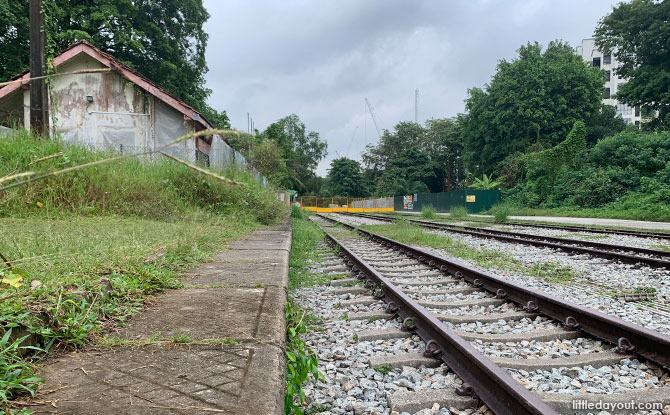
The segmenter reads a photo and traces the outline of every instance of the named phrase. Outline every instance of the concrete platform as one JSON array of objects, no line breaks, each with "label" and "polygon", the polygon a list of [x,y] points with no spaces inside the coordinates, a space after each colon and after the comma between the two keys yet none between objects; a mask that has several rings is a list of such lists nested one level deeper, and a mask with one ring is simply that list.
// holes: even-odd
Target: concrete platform
[{"label": "concrete platform", "polygon": [[[108,335],[108,340],[117,346],[88,348],[82,351],[51,357],[40,365],[38,374],[45,382],[27,408],[37,413],[79,414],[199,414],[282,415],[285,389],[285,332],[284,309],[288,279],[288,263],[291,240],[291,228],[288,220],[281,225],[258,230],[231,244],[230,248],[216,255],[212,261],[191,271],[184,280],[186,288],[166,292],[147,309],[133,317],[127,326]],[[177,344],[170,340],[181,339]]]}]

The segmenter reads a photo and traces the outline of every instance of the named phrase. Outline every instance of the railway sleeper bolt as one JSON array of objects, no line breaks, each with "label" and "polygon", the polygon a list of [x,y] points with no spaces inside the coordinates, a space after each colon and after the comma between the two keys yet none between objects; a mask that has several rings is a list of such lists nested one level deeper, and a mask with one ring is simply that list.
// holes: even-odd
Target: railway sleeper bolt
[{"label": "railway sleeper bolt", "polygon": [[470,396],[474,394],[474,390],[468,382],[464,382],[455,389],[455,393],[460,396]]},{"label": "railway sleeper bolt", "polygon": [[421,256],[418,257],[418,260],[422,262],[425,262],[425,257],[421,255]]},{"label": "railway sleeper bolt", "polygon": [[496,298],[501,299],[506,298],[507,296],[506,292],[502,289],[498,289],[496,292]]},{"label": "railway sleeper bolt", "polygon": [[366,277],[364,273],[362,272],[358,272],[357,274],[357,278],[360,280],[362,280],[366,279]]},{"label": "railway sleeper bolt", "polygon": [[457,271],[455,274],[455,277],[459,279],[462,279],[464,277],[462,272],[461,271]]},{"label": "railway sleeper bolt", "polygon": [[531,300],[532,301],[528,301],[527,304],[524,308],[525,311],[530,312],[536,312],[540,309],[539,308],[536,303]]},{"label": "railway sleeper bolt", "polygon": [[425,357],[435,357],[435,358],[439,357],[442,353],[441,347],[439,345],[436,341],[431,339],[426,344],[426,346],[423,354],[424,354]]},{"label": "railway sleeper bolt", "polygon": [[569,330],[575,330],[577,329],[581,326],[573,316],[569,316],[565,318],[564,324],[566,329]]},{"label": "railway sleeper bolt", "polygon": [[347,262],[347,266],[351,267],[355,264],[350,260],[348,260]]},{"label": "railway sleeper bolt", "polygon": [[407,317],[403,320],[402,325],[402,329],[408,331],[412,331],[416,329],[417,327],[415,322],[413,318],[409,317]]},{"label": "railway sleeper bolt", "polygon": [[430,260],[428,263],[429,266],[434,267],[435,267],[436,263],[434,262],[436,261]]},{"label": "railway sleeper bolt", "polygon": [[355,272],[359,272],[360,270],[358,266],[354,265],[352,269],[354,273]]},{"label": "railway sleeper bolt", "polygon": [[483,286],[483,284],[480,279],[475,279],[473,282],[473,286],[477,288],[479,288]]},{"label": "railway sleeper bolt", "polygon": [[445,265],[441,265],[443,266],[439,266],[441,267],[439,268],[441,272],[446,272],[448,271],[448,267]]},{"label": "railway sleeper bolt", "polygon": [[374,291],[374,296],[375,298],[380,299],[384,297],[385,295],[385,294],[383,290],[384,289],[378,288]]},{"label": "railway sleeper bolt", "polygon": [[627,354],[632,353],[636,351],[636,346],[633,345],[628,339],[624,337],[620,337],[617,342],[617,346],[615,350],[616,353],[623,354]]},{"label": "railway sleeper bolt", "polygon": [[397,313],[399,309],[396,303],[392,301],[390,301],[387,305],[385,312],[389,314],[393,314]]},{"label": "railway sleeper bolt", "polygon": [[369,289],[374,287],[374,284],[372,280],[371,279],[367,279],[364,286]]}]

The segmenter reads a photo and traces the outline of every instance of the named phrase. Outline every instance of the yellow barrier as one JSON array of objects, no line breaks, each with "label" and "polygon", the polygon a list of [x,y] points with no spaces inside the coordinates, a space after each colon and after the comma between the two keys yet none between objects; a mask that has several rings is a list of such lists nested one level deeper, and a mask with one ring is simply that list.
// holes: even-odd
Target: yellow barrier
[{"label": "yellow barrier", "polygon": [[394,212],[393,202],[393,198],[379,198],[373,199],[337,197],[331,198],[319,198],[312,196],[301,197],[300,204],[301,209],[321,213],[344,212],[367,212],[371,213],[380,212]]}]

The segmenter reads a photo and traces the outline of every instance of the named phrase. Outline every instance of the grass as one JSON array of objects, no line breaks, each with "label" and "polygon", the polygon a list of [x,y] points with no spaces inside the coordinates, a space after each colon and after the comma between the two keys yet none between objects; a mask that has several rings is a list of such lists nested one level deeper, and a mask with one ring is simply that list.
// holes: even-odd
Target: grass
[{"label": "grass", "polygon": [[467,218],[468,216],[468,212],[466,208],[461,206],[456,206],[452,208],[451,208],[449,212],[449,218],[456,220],[462,220]]},{"label": "grass", "polygon": [[567,233],[559,235],[558,236],[558,237],[565,238],[579,238],[589,240],[593,240],[606,239],[609,237],[606,235],[589,235],[582,233],[570,232],[572,233]]},{"label": "grass", "polygon": [[385,365],[380,365],[375,367],[374,369],[378,372],[385,375],[389,373],[391,369],[391,365],[389,364],[383,364]]},{"label": "grass", "polygon": [[567,282],[580,276],[572,268],[558,266],[551,262],[535,264],[531,267],[525,265],[519,261],[502,252],[494,250],[479,250],[471,248],[446,236],[431,232],[427,232],[419,226],[405,222],[389,225],[370,225],[361,227],[373,232],[410,245],[423,246],[444,250],[455,257],[472,261],[478,266],[488,269],[492,268],[520,273],[544,280],[548,282]]},{"label": "grass", "polygon": [[[10,270],[0,262],[0,280],[13,279],[14,285],[0,283],[0,337],[7,340],[0,344],[0,405],[19,392],[33,392],[39,381],[35,378],[32,364],[51,350],[84,346],[99,339],[112,327],[124,324],[128,317],[140,309],[148,296],[165,289],[180,287],[179,277],[185,270],[206,260],[224,247],[226,242],[252,230],[261,223],[272,223],[288,211],[278,200],[272,188],[264,188],[246,173],[229,171],[229,177],[244,181],[246,186],[230,186],[180,164],[164,160],[125,159],[55,176],[0,192],[0,251],[14,267]],[[0,177],[32,170],[40,175],[111,156],[111,153],[93,152],[81,147],[66,145],[56,140],[36,140],[23,130],[12,136],[0,139]],[[30,349],[17,336],[20,331],[37,344]],[[170,341],[190,342],[185,336],[177,336]],[[47,158],[61,151],[63,156]],[[46,156],[44,161],[31,163]]]},{"label": "grass", "polygon": [[512,210],[507,205],[501,204],[497,204],[492,207],[488,212],[493,215],[493,221],[496,223],[504,223],[508,222],[508,219],[511,214]]},{"label": "grass", "polygon": [[670,246],[666,245],[652,245],[651,248],[652,248],[665,251],[670,251]]},{"label": "grass", "polygon": [[324,232],[313,222],[306,217],[293,217],[293,223],[292,244],[289,263],[289,291],[301,287],[327,283],[331,279],[327,275],[314,273],[309,268],[311,264],[308,260],[314,260],[317,256],[317,248],[324,238]]},{"label": "grass", "polygon": [[422,218],[427,219],[434,219],[437,215],[435,208],[431,205],[424,205],[421,210],[421,214]]}]

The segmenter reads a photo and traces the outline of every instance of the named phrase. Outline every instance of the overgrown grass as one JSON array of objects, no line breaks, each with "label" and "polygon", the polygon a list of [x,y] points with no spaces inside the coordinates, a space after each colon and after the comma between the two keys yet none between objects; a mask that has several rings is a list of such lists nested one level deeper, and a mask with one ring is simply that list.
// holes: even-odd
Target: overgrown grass
[{"label": "overgrown grass", "polygon": [[507,223],[511,214],[511,209],[507,206],[503,204],[497,204],[490,208],[489,213],[493,215],[493,219],[495,223]]},{"label": "overgrown grass", "polygon": [[[279,217],[285,214],[285,206],[277,198],[273,189],[265,188],[245,171],[233,170],[218,173],[245,183],[243,187],[226,184],[198,173],[188,167],[167,159],[159,155],[149,157],[130,158],[90,167],[65,174],[57,175],[0,193],[0,217],[49,217],[67,215],[114,215],[132,216],[160,220],[177,220],[196,211],[202,211],[219,215],[241,214],[252,217],[260,223],[272,223]],[[39,175],[113,156],[110,152],[92,151],[80,146],[68,145],[56,140],[37,140],[24,130],[20,130],[6,138],[0,138],[0,177],[31,170]],[[36,160],[58,153],[64,155],[31,164]]]},{"label": "overgrown grass", "polygon": [[466,219],[468,216],[468,212],[466,208],[461,206],[456,206],[452,208],[451,207],[449,214],[450,219],[461,220]]},{"label": "overgrown grass", "polygon": [[424,205],[423,207],[422,205],[421,216],[425,219],[434,219],[437,215],[435,208],[431,205]]},{"label": "overgrown grass", "polygon": [[314,260],[317,256],[317,245],[324,240],[324,232],[306,216],[293,219],[292,245],[289,264],[289,291],[304,286],[309,286],[321,283],[326,283],[329,279],[327,276],[313,273],[309,268],[310,264],[309,260]]},{"label": "overgrown grass", "polygon": [[[0,283],[0,338],[8,338],[0,347],[0,406],[16,392],[33,392],[37,384],[30,364],[54,348],[78,347],[98,338],[111,326],[121,324],[141,307],[146,296],[167,288],[178,287],[181,273],[223,249],[227,241],[253,229],[260,223],[271,223],[288,212],[271,188],[264,188],[245,173],[231,171],[228,177],[246,182],[244,187],[232,186],[208,179],[188,167],[165,160],[125,159],[64,174],[0,192],[0,252],[11,262],[12,270],[0,261],[0,280],[13,280],[14,285]],[[35,140],[27,132],[21,131],[8,138],[0,138],[0,177],[29,170],[42,174],[108,157],[111,153],[96,152],[50,140]],[[35,160],[62,152],[59,156],[31,164]],[[26,349],[26,344],[35,344],[35,349]]]},{"label": "overgrown grass", "polygon": [[420,227],[406,222],[392,225],[370,225],[361,227],[406,244],[441,249],[456,257],[472,261],[482,268],[490,268],[521,273],[550,282],[567,282],[579,276],[571,267],[562,267],[550,262],[533,264],[533,266],[528,266],[502,252],[494,250],[479,250],[473,249],[464,244],[454,240],[446,236],[426,231]]}]

